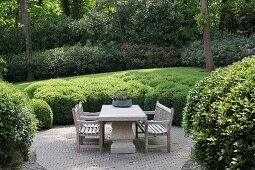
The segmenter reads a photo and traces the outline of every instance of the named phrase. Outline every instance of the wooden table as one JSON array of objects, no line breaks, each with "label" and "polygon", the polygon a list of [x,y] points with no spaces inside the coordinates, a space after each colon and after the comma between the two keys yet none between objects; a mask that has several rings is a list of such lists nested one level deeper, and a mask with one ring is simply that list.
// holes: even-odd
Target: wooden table
[{"label": "wooden table", "polygon": [[[104,131],[104,126],[105,122],[112,122],[112,138],[113,142],[111,146],[111,153],[135,153],[136,151],[135,145],[133,144],[133,140],[135,137],[132,127],[132,123],[138,121],[142,121],[147,120],[147,116],[146,115],[141,108],[137,105],[132,105],[131,107],[123,108],[115,107],[111,105],[103,105],[101,111],[99,115],[99,120],[101,123],[101,132]],[[101,138],[103,139],[104,137],[104,133],[101,133]],[[102,141],[100,145],[103,146],[103,140],[100,140]]]}]

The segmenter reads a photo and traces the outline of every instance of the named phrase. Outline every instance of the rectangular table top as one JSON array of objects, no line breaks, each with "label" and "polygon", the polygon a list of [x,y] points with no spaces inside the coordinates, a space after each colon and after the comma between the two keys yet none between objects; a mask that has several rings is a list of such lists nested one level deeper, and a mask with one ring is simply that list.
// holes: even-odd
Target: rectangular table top
[{"label": "rectangular table top", "polygon": [[147,116],[146,115],[141,108],[137,105],[133,105],[130,107],[123,108],[115,107],[111,105],[103,105],[101,111],[99,115],[99,121],[140,121],[147,120]]}]

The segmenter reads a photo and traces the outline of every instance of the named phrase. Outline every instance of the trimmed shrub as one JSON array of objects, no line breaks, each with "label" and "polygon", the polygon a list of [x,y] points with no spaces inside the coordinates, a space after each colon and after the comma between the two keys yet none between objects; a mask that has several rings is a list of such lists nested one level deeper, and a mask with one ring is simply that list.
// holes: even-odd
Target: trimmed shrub
[{"label": "trimmed shrub", "polygon": [[111,104],[113,94],[117,91],[127,91],[131,96],[133,104],[137,104],[144,110],[154,110],[157,99],[163,104],[169,107],[174,107],[175,111],[173,123],[180,126],[182,117],[182,110],[185,105],[186,96],[190,88],[198,80],[199,80],[207,74],[199,71],[201,69],[181,68],[169,68],[167,69],[158,69],[138,70],[104,74],[99,74],[92,76],[86,76],[74,78],[69,78],[66,80],[62,79],[58,79],[36,82],[28,86],[25,90],[31,98],[43,99],[49,104],[53,112],[53,123],[58,124],[69,124],[73,122],[71,110],[79,101],[83,101],[84,109],[86,111],[90,111],[95,112],[100,111],[103,104]]},{"label": "trimmed shrub", "polygon": [[255,149],[254,145],[255,141],[255,128],[254,124],[255,116],[255,66],[255,55],[250,58],[246,58],[227,67],[218,69],[209,76],[200,81],[191,89],[187,98],[187,103],[184,111],[183,124],[186,134],[191,134],[195,143],[195,147],[197,151],[195,155],[195,160],[199,163],[205,166],[206,169],[248,169],[255,165]]},{"label": "trimmed shrub", "polygon": [[57,86],[45,86],[38,89],[34,95],[35,100],[36,99],[41,99],[47,102],[51,108],[54,114],[53,115],[53,123],[56,124],[69,124],[73,123],[73,119],[71,110],[75,105],[76,104],[80,101],[84,102],[85,100],[84,93],[84,89],[80,87],[72,86],[59,86],[55,85]]},{"label": "trimmed shrub", "polygon": [[[179,53],[177,49],[173,47],[158,47],[154,45],[130,45],[126,44],[121,47],[112,43],[105,45],[93,46],[89,45],[83,46],[79,44],[72,46],[67,46],[44,51],[42,52],[35,52],[30,66],[34,73],[36,79],[43,79],[56,77],[71,76],[75,75],[96,73],[138,68],[166,67],[180,65]],[[20,55],[10,55],[5,57],[8,65],[6,80],[11,81],[19,81],[26,80],[29,64],[24,54]]]},{"label": "trimmed shrub", "polygon": [[39,99],[33,99],[31,100],[33,107],[35,116],[38,121],[37,126],[37,128],[41,130],[42,129],[48,129],[52,127],[53,118],[53,114],[51,109],[49,105],[44,101]]},{"label": "trimmed shrub", "polygon": [[[234,62],[238,61],[245,57],[255,54],[255,50],[251,50],[255,48],[255,42],[252,37],[248,38],[240,36],[229,34],[223,34],[217,38],[215,38],[211,41],[211,45],[213,56],[214,62],[217,67],[224,66],[231,64]],[[197,66],[202,67],[205,65],[205,61],[203,43],[200,39],[196,41],[192,42],[189,46],[185,47],[181,50],[181,59],[183,64],[187,66]]]},{"label": "trimmed shrub", "polygon": [[66,46],[66,47],[57,48],[34,54],[33,65],[36,79],[42,79],[55,77],[75,75],[84,74],[95,73],[122,69],[120,59],[114,47],[107,49],[110,45],[105,47],[101,46],[92,46],[88,45],[86,46],[81,46],[80,44],[70,47]]},{"label": "trimmed shrub", "polygon": [[0,79],[3,79],[3,77],[7,72],[6,66],[6,62],[0,55]]},{"label": "trimmed shrub", "polygon": [[28,149],[32,142],[32,138],[34,133],[36,129],[36,120],[33,114],[33,110],[30,106],[30,102],[28,98],[24,94],[18,90],[13,86],[5,82],[0,81],[0,137],[0,169],[20,169],[23,162],[23,159],[27,159]]}]

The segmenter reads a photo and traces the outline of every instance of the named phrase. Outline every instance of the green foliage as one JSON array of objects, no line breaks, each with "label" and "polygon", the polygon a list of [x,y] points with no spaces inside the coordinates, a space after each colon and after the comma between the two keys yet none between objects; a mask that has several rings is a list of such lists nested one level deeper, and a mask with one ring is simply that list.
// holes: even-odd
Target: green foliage
[{"label": "green foliage", "polygon": [[131,97],[127,91],[116,91],[113,95],[112,99],[115,100],[129,100]]},{"label": "green foliage", "polygon": [[255,28],[255,22],[254,18],[255,10],[254,5],[255,7],[255,2],[252,0],[242,1],[244,0],[230,0],[232,1],[226,0],[210,0],[209,3],[209,12],[213,22],[212,21],[212,26],[217,28],[218,29],[226,31],[233,33],[237,33],[242,34],[249,35],[254,32]]},{"label": "green foliage", "polygon": [[49,105],[44,101],[39,99],[33,99],[31,100],[34,111],[35,116],[38,121],[37,126],[38,129],[48,129],[52,127],[53,118],[53,114],[51,109]]},{"label": "green foliage", "polygon": [[78,45],[67,47],[57,48],[49,50],[43,52],[35,53],[33,61],[33,66],[36,79],[41,79],[54,77],[75,75],[93,73],[99,72],[103,72],[121,69],[121,64],[120,59],[116,54],[115,50],[109,48],[108,51],[108,46],[102,47],[104,46],[91,46],[89,45],[85,46]]},{"label": "green foliage", "polygon": [[[156,44],[162,46],[180,46],[190,40],[196,39],[198,35],[198,31],[195,25],[195,20],[193,17],[197,12],[196,3],[186,2],[185,3],[160,0],[156,2],[152,0],[146,2],[138,1],[119,1],[117,6],[111,1],[97,1],[97,5],[90,5],[96,2],[87,1],[81,2],[89,5],[82,8],[88,7],[85,15],[78,20],[73,20],[63,14],[60,9],[60,1],[43,0],[43,4],[39,5],[37,0],[30,1],[31,33],[33,50],[38,51],[60,47],[67,45],[74,45],[78,43],[85,45],[88,41],[94,44],[102,43],[105,44],[112,41],[118,44],[126,43],[147,44]],[[0,54],[4,54],[13,53],[17,54],[25,51],[25,46],[19,14],[19,6],[16,1],[12,0],[8,2],[5,0],[2,4],[0,1],[0,14],[2,14],[1,8],[4,12],[2,20],[9,23],[0,22]],[[12,3],[8,5],[5,3]],[[9,12],[7,9],[9,6]]]},{"label": "green foliage", "polygon": [[[245,57],[248,56],[255,54],[255,51],[253,50],[255,46],[255,42],[251,34],[250,38],[245,37],[241,36],[237,36],[232,34],[220,33],[218,33],[218,35],[212,39],[211,44],[212,52],[215,65],[219,67],[228,65],[240,60]],[[189,45],[190,46],[184,47],[181,51],[181,59],[183,64],[187,66],[197,66],[201,67],[205,65],[203,42],[198,40],[197,40],[193,42]]]},{"label": "green foliage", "polygon": [[71,112],[72,107],[80,101],[85,101],[84,94],[84,89],[80,87],[72,86],[59,86],[55,85],[57,86],[45,86],[40,88],[35,92],[34,97],[36,99],[41,99],[47,102],[51,108],[53,112],[53,123],[56,124],[69,124],[73,123],[73,118]]},{"label": "green foliage", "polygon": [[4,58],[6,60],[7,66],[7,73],[5,77],[4,76],[5,80],[10,81],[22,81],[26,80],[28,69],[28,61],[25,55],[25,54],[16,55],[12,54],[10,55],[5,55]]},{"label": "green foliage", "polygon": [[4,54],[15,53],[20,53],[24,51],[25,51],[25,43],[23,35],[22,28],[10,29],[12,28],[1,28],[0,26],[0,55]]},{"label": "green foliage", "polygon": [[0,79],[3,79],[3,75],[4,77],[7,72],[7,68],[6,70],[7,65],[6,67],[6,62],[0,55]]},{"label": "green foliage", "polygon": [[200,8],[200,13],[199,13],[194,17],[198,26],[198,27],[200,31],[201,33],[206,25],[207,24],[209,23],[208,18],[208,16],[206,16],[204,11],[201,9]]},{"label": "green foliage", "polygon": [[[180,65],[179,53],[177,49],[173,47],[159,47],[152,45],[132,45],[124,44],[121,48],[113,43],[110,43],[106,45],[93,46],[89,44],[85,46],[78,44],[74,46],[66,46],[40,52],[33,53],[33,59],[30,65],[34,73],[36,79],[43,79],[55,77],[71,76],[75,75],[105,72],[122,70],[126,69],[159,67],[176,66]],[[23,53],[22,56],[16,55],[10,55],[5,57],[7,61],[8,66],[7,70],[9,71],[6,76],[6,80],[11,81],[19,81],[26,80],[26,76],[28,71],[28,63],[26,58]]]},{"label": "green foliage", "polygon": [[179,52],[176,48],[172,47],[158,47],[154,45],[137,45],[123,44],[121,47],[121,52],[123,59],[126,64],[126,68],[128,69],[143,68],[153,68],[160,67],[179,66],[180,64],[180,56]]},{"label": "green foliage", "polygon": [[[84,110],[93,112],[100,111],[103,104],[111,104],[113,95],[118,91],[126,91],[131,97],[133,104],[138,104],[143,110],[154,110],[157,99],[166,106],[175,108],[174,123],[176,125],[180,125],[182,117],[182,110],[185,105],[186,96],[189,90],[197,80],[199,80],[207,74],[199,71],[201,69],[183,68],[168,68],[166,69],[153,69],[130,71],[126,71],[114,73],[108,73],[91,75],[87,76],[71,77],[64,79],[56,79],[44,81],[40,81],[27,86],[25,90],[31,98],[41,99],[46,101],[50,106],[53,112],[53,123],[58,124],[69,124],[73,122],[71,110],[79,101],[83,101]],[[17,86],[23,86],[21,83]]]},{"label": "green foliage", "polygon": [[16,169],[21,167],[23,160],[27,158],[28,149],[32,142],[32,138],[34,133],[36,129],[36,120],[33,114],[33,110],[30,106],[30,101],[22,92],[18,90],[13,86],[5,82],[0,81],[0,144],[1,142],[0,149],[0,169]]},{"label": "green foliage", "polygon": [[187,98],[187,103],[185,109],[184,108],[183,124],[186,134],[191,134],[194,141],[196,150],[195,159],[207,169],[248,169],[255,165],[254,159],[255,151],[254,145],[255,141],[255,128],[254,124],[255,116],[255,78],[254,74],[255,70],[255,56],[252,57],[243,59],[243,60],[227,67],[218,69],[209,76],[200,81],[191,89]]}]

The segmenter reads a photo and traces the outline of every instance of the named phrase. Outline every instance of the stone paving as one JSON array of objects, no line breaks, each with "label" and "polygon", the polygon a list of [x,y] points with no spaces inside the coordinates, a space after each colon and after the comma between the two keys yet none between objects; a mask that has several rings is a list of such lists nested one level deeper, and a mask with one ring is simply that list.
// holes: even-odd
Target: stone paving
[{"label": "stone paving", "polygon": [[[111,125],[107,123],[106,128],[106,140],[104,152],[100,154],[99,149],[83,147],[80,153],[77,153],[75,149],[75,130],[74,126],[58,126],[51,129],[38,132],[35,136],[32,147],[36,149],[37,159],[38,163],[48,170],[108,170],[112,169],[121,170],[148,170],[152,169],[155,170],[180,170],[183,166],[189,157],[192,144],[190,139],[184,137],[184,133],[182,127],[172,127],[171,140],[171,152],[166,154],[166,148],[158,149],[151,149],[148,153],[144,153],[144,141],[143,134],[139,134],[139,138],[134,141],[137,148],[138,152],[134,154],[111,154],[109,149],[111,143],[110,139]],[[160,137],[158,136],[149,140],[150,143],[161,143],[166,142],[165,137]]]}]

